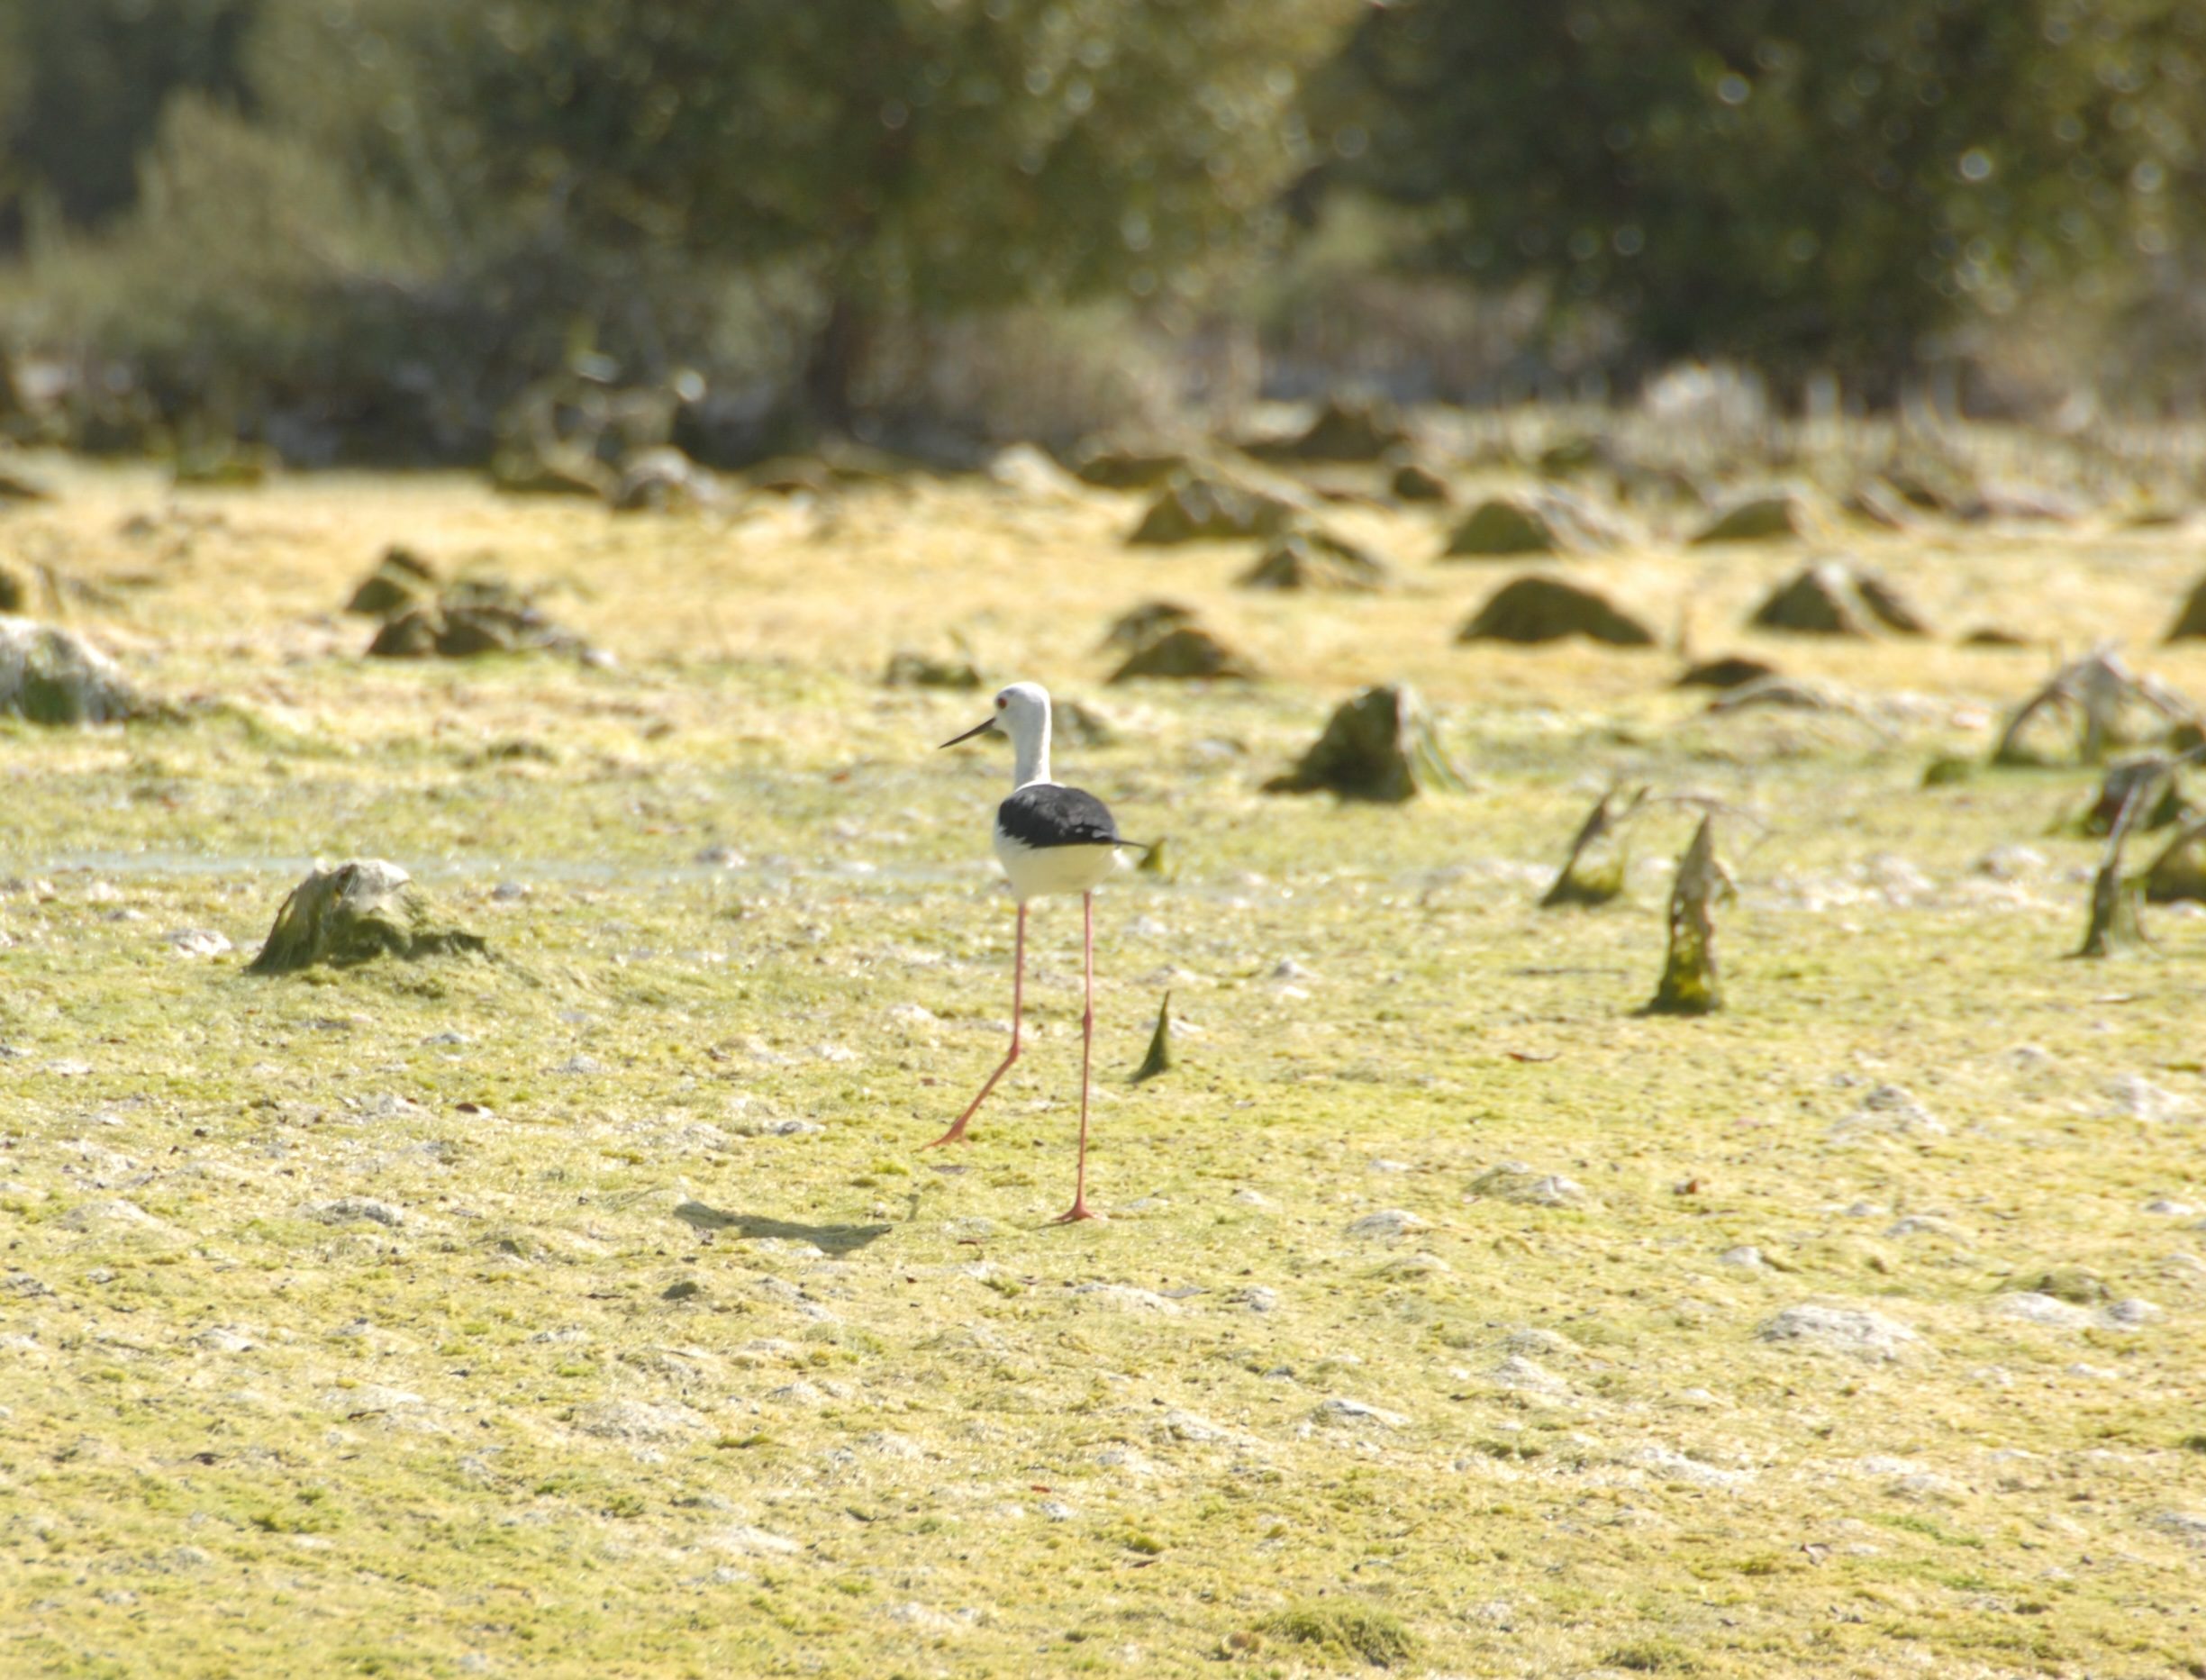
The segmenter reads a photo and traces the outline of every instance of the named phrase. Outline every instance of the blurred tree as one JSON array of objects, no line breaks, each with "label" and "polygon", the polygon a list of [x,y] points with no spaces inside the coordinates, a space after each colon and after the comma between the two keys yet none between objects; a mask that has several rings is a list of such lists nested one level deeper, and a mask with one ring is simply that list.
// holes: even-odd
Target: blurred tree
[{"label": "blurred tree", "polygon": [[887,321],[1122,290],[1143,298],[1194,286],[1220,259],[1259,243],[1275,228],[1278,189],[1311,162],[1294,104],[1303,73],[1339,45],[1357,0],[504,0],[458,9],[440,0],[274,0],[255,55],[258,85],[277,119],[411,202],[464,244],[524,236],[540,249],[698,257],[797,277],[817,301],[802,385],[817,421],[848,423],[876,330]]},{"label": "blurred tree", "polygon": [[1348,50],[1312,92],[1312,111],[1333,157],[1322,174],[1428,213],[1427,259],[1502,284],[1534,276],[1551,282],[1558,303],[1596,304],[1619,313],[1641,364],[1690,355],[1734,355],[1784,377],[1830,367],[1883,396],[1936,349],[1938,331],[1977,316],[2002,317],[2055,283],[2103,280],[2165,253],[2206,206],[2176,186],[2195,173],[2206,138],[2206,10],[2194,0],[1389,0],[1367,13]]},{"label": "blurred tree", "polygon": [[34,194],[47,195],[67,221],[86,226],[106,221],[135,202],[138,157],[155,134],[162,108],[173,91],[189,86],[232,102],[246,98],[239,52],[259,0],[0,0],[0,249],[21,241],[26,201]]}]

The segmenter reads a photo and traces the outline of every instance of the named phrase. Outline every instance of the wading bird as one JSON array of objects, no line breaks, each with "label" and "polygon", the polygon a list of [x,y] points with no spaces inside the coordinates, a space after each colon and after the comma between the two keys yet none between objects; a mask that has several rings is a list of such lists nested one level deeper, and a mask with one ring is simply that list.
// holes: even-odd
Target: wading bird
[{"label": "wading bird", "polygon": [[1091,793],[1054,783],[1050,772],[1051,706],[1048,692],[1038,684],[1012,684],[995,696],[994,716],[943,745],[949,747],[994,731],[1009,735],[1014,749],[1013,792],[996,810],[993,845],[1017,902],[1012,1031],[1010,1050],[949,1131],[926,1147],[962,1141],[973,1115],[1021,1053],[1024,949],[1029,900],[1043,894],[1079,893],[1083,897],[1085,991],[1083,1018],[1083,1065],[1078,1161],[1074,1203],[1057,1223],[1094,1218],[1085,1203],[1085,1160],[1087,1140],[1094,1014],[1093,889],[1116,867],[1119,848],[1148,849],[1120,837],[1109,809]]}]

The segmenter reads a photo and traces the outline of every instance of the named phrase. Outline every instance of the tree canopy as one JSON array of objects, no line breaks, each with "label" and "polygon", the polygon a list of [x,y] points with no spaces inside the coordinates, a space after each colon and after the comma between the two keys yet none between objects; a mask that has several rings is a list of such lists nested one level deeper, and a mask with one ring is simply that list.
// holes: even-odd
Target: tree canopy
[{"label": "tree canopy", "polygon": [[1645,360],[1725,352],[1780,371],[1829,365],[1868,376],[1912,363],[1929,334],[1980,313],[1998,317],[2052,286],[2168,254],[2196,223],[2206,121],[2206,13],[2191,0],[1569,0],[1549,6],[1484,0],[1393,0],[1370,13],[1315,97],[1338,156],[1330,175],[1427,213],[1426,259],[1500,284],[1533,277],[1551,283],[1558,298],[1617,311]]}]

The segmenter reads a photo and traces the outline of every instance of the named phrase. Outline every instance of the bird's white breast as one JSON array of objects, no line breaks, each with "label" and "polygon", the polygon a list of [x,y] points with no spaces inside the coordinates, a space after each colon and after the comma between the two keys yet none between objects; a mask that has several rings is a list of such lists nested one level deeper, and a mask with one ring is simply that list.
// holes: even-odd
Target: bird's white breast
[{"label": "bird's white breast", "polygon": [[1108,846],[1083,845],[1032,848],[1012,838],[998,827],[994,837],[994,849],[1017,898],[1025,900],[1042,895],[1087,892],[1110,876],[1118,867],[1117,850]]}]

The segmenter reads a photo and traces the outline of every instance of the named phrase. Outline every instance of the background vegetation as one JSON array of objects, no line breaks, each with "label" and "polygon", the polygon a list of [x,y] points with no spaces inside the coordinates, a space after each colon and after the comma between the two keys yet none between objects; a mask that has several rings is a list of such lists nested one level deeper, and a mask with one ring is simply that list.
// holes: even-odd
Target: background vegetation
[{"label": "background vegetation", "polygon": [[1081,431],[1203,400],[1357,382],[1454,400],[1631,386],[1679,358],[1732,358],[1795,400],[1812,388],[1881,404],[1931,380],[1957,381],[1976,406],[2017,410],[2093,393],[2127,410],[2196,404],[2206,261],[2206,14],[2183,0],[1856,0],[1814,8],[1593,0],[1535,9],[1471,0],[830,0],[794,8],[757,0],[511,0],[461,11],[428,0],[0,0],[0,333],[22,372],[0,409],[63,387],[33,426],[99,448],[208,431],[267,440],[294,458],[483,459],[518,393],[562,369],[633,385],[695,375],[682,441],[710,460],[750,458],[821,427],[912,440]]}]

